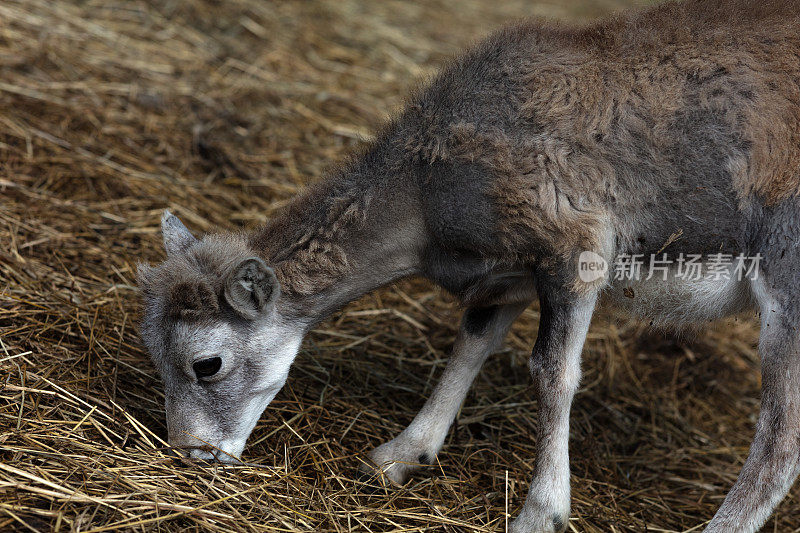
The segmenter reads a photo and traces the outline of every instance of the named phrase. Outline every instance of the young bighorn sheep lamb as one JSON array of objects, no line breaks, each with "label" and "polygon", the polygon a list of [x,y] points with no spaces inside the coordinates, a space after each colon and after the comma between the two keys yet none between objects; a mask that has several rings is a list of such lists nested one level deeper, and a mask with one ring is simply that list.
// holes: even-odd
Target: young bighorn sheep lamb
[{"label": "young bighorn sheep lamb", "polygon": [[[169,442],[196,457],[228,461],[240,454],[257,419],[283,384],[306,331],[345,303],[398,278],[422,274],[461,298],[466,308],[454,351],[433,394],[407,429],[369,454],[374,466],[393,482],[402,484],[416,464],[433,462],[473,379],[518,315],[538,296],[542,316],[529,364],[539,399],[538,451],[528,496],[512,530],[519,533],[564,531],[569,513],[568,423],[571,402],[579,382],[581,350],[599,293],[663,325],[697,323],[754,307],[761,313],[762,405],[750,453],[738,479],[705,532],[755,532],[786,493],[800,469],[800,67],[800,5],[795,1],[698,0],[667,4],[579,29],[527,23],[503,29],[447,66],[363,152],[299,198],[261,228],[248,233],[208,235],[198,240],[168,211],[161,222],[168,259],[156,268],[141,266],[139,279],[146,302],[142,336],[165,383]],[[643,258],[641,266],[620,274],[614,267]],[[685,276],[692,255],[702,275]],[[739,275],[747,258],[759,259]]]}]

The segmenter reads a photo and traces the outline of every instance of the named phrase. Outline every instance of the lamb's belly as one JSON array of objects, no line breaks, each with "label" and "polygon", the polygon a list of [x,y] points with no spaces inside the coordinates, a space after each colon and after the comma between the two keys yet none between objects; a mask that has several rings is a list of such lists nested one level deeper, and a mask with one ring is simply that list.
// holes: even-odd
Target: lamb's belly
[{"label": "lamb's belly", "polygon": [[695,324],[700,321],[714,320],[750,309],[754,304],[751,287],[751,281],[747,279],[739,280],[733,273],[728,279],[708,277],[697,279],[686,279],[670,275],[665,279],[660,276],[647,280],[645,272],[639,280],[614,280],[607,291],[612,301],[632,314],[650,319],[657,325],[684,325]]}]

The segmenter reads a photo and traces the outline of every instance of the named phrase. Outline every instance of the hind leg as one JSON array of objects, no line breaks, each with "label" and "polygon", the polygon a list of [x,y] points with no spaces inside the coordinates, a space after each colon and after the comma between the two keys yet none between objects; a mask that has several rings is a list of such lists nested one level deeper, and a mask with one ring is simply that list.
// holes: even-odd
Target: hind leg
[{"label": "hind leg", "polygon": [[759,349],[761,359],[762,387],[761,409],[749,455],[736,482],[713,519],[705,529],[706,533],[737,532],[755,532],[761,527],[788,491],[800,470],[800,330],[800,253],[796,244],[800,239],[800,220],[793,212],[785,214],[760,247],[764,256],[763,268],[752,284],[761,313],[761,326]]}]

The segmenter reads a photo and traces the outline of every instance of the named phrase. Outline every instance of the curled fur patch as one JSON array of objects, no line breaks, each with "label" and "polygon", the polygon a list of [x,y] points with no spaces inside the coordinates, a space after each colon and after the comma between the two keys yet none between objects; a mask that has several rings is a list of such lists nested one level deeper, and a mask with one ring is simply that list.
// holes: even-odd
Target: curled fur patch
[{"label": "curled fur patch", "polygon": [[202,281],[185,281],[172,285],[167,296],[167,315],[172,318],[194,321],[212,316],[219,312],[219,305],[218,298],[208,284]]}]

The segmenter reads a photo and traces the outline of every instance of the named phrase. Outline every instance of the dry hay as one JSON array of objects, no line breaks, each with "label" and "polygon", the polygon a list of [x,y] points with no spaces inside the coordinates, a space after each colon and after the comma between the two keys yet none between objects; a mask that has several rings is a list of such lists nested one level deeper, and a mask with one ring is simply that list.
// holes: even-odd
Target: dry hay
[{"label": "dry hay", "polygon": [[[436,465],[418,474],[402,489],[374,493],[354,479],[359,455],[400,432],[425,400],[444,364],[457,322],[457,305],[421,280],[403,282],[361,299],[319,327],[307,340],[287,386],[262,417],[245,452],[248,466],[175,465],[163,452],[165,429],[160,382],[136,338],[138,302],[132,279],[136,260],[162,258],[157,225],[161,210],[169,205],[196,231],[252,225],[272,213],[384,120],[410,86],[461,47],[512,17],[534,14],[563,18],[595,16],[626,1],[606,0],[589,9],[578,0],[561,4],[438,0],[419,5],[393,1],[261,2],[257,0],[103,1],[3,0],[0,9],[0,530],[262,531],[498,531],[523,501],[533,463],[536,408],[524,362],[535,335],[538,313],[534,307],[517,323],[505,350],[492,359],[477,380]],[[686,531],[712,516],[745,458],[758,407],[756,331],[750,319],[712,327],[693,341],[665,337],[623,318],[602,313],[594,323],[585,352],[585,376],[572,416],[573,531]],[[800,526],[795,490],[769,523],[769,530],[790,531]]]}]

